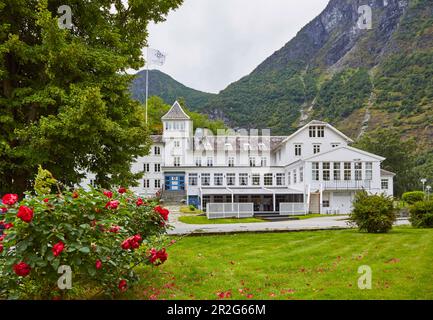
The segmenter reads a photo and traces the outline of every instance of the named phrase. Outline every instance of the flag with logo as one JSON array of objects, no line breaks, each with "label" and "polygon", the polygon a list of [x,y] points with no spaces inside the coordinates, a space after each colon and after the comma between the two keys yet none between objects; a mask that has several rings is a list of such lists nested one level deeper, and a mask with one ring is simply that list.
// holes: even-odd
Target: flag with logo
[{"label": "flag with logo", "polygon": [[155,65],[162,66],[165,62],[166,56],[167,55],[158,50],[150,48],[148,48],[147,56],[149,65]]}]

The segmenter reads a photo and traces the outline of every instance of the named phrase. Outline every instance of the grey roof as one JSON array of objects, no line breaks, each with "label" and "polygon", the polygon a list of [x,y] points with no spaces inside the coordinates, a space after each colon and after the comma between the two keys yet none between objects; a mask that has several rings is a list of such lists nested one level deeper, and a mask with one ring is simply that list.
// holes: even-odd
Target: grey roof
[{"label": "grey roof", "polygon": [[161,119],[164,120],[190,120],[190,118],[184,111],[178,102],[176,101],[171,108]]},{"label": "grey roof", "polygon": [[381,176],[395,176],[396,174],[392,172],[388,171],[384,169],[381,169]]},{"label": "grey roof", "polygon": [[223,136],[196,136],[194,140],[194,149],[197,150],[207,144],[211,146],[212,150],[217,150],[215,149],[223,150],[226,148],[225,144],[230,144],[233,151],[236,150],[240,150],[244,148],[246,143],[252,150],[274,151],[276,146],[278,146],[287,136]]},{"label": "grey roof", "polygon": [[152,141],[154,142],[152,143],[162,143],[162,135],[152,135],[150,136]]}]

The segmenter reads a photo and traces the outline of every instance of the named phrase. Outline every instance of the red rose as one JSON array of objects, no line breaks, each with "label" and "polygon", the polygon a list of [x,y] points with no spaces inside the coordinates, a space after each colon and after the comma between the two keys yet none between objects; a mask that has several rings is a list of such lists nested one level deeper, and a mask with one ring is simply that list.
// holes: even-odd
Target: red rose
[{"label": "red rose", "polygon": [[113,195],[113,193],[111,191],[105,190],[103,193],[105,196],[111,199]]},{"label": "red rose", "polygon": [[5,226],[4,227],[6,230],[12,228],[13,227],[13,223],[7,223],[3,225]]},{"label": "red rose", "polygon": [[118,226],[112,226],[109,230],[109,232],[115,233],[119,233],[118,232],[120,229],[120,227]]},{"label": "red rose", "polygon": [[21,262],[19,263],[14,265],[13,268],[14,272],[19,276],[23,276],[23,277],[27,276],[30,272],[31,271],[31,267],[27,264],[23,262]]},{"label": "red rose", "polygon": [[61,241],[57,243],[52,247],[52,248],[53,255],[56,257],[63,251],[65,246],[63,242]]},{"label": "red rose", "polygon": [[99,260],[96,260],[95,266],[97,270],[101,269],[102,268],[102,264],[101,260],[97,259]]},{"label": "red rose", "polygon": [[163,217],[163,219],[167,221],[168,219],[169,211],[166,209],[159,206],[157,206],[153,209],[157,212]]},{"label": "red rose", "polygon": [[142,198],[138,198],[136,202],[136,205],[139,206],[143,205],[144,202]]},{"label": "red rose", "polygon": [[16,194],[7,194],[3,196],[2,200],[3,204],[10,205],[14,205],[18,200],[18,195]]},{"label": "red rose", "polygon": [[125,280],[120,280],[118,286],[118,287],[121,292],[125,292],[127,289],[127,281]]},{"label": "red rose", "polygon": [[0,243],[0,252],[1,254],[4,248],[3,244]]},{"label": "red rose", "polygon": [[126,250],[133,248],[131,249],[135,249],[139,248],[142,239],[140,235],[136,235],[131,237],[130,237],[123,241],[121,247]]},{"label": "red rose", "polygon": [[122,249],[127,250],[131,247],[131,245],[129,239],[128,237],[128,239],[124,240],[121,245]]},{"label": "red rose", "polygon": [[78,192],[74,191],[72,195],[72,198],[76,199],[76,198],[80,197],[79,196]]},{"label": "red rose", "polygon": [[0,209],[2,213],[6,213],[8,210],[8,208],[4,207],[3,207]]},{"label": "red rose", "polygon": [[6,236],[4,233],[1,237],[0,235],[0,242],[3,241]]},{"label": "red rose", "polygon": [[108,201],[105,207],[106,208],[113,209],[117,209],[120,203],[118,200],[110,200],[112,201]]},{"label": "red rose", "polygon": [[153,247],[150,251],[150,254],[149,259],[151,263],[155,265],[159,265],[163,263],[167,260],[168,256],[168,255],[166,252],[165,248],[161,249],[162,250],[157,250],[154,248]]},{"label": "red rose", "polygon": [[128,190],[126,188],[122,187],[121,186],[118,190],[119,193],[122,194],[126,192]]},{"label": "red rose", "polygon": [[18,212],[17,217],[21,219],[21,220],[25,222],[30,223],[33,218],[33,210],[26,206],[20,206]]}]

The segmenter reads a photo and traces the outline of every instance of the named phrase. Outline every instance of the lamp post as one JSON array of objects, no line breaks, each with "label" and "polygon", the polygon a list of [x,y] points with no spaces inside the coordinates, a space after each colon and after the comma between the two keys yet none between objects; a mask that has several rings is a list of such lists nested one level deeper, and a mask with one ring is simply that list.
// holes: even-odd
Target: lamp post
[{"label": "lamp post", "polygon": [[431,187],[429,184],[427,187],[426,185],[427,195],[427,201],[429,201],[429,199]]},{"label": "lamp post", "polygon": [[427,181],[427,179],[423,178],[420,180],[423,186],[423,191],[425,194],[425,184]]}]

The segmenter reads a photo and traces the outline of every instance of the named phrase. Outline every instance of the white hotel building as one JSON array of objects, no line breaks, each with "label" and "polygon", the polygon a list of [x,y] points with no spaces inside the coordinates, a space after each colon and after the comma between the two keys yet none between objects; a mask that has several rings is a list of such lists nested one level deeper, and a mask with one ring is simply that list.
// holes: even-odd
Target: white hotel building
[{"label": "white hotel building", "polygon": [[138,172],[144,170],[145,174],[139,186],[133,189],[138,194],[145,196],[152,196],[161,191],[163,200],[180,202],[183,198],[187,203],[206,210],[206,203],[248,203],[255,213],[279,213],[283,214],[306,213],[350,213],[355,192],[363,189],[370,193],[383,193],[393,196],[393,173],[381,169],[383,157],[349,146],[353,141],[328,123],[317,121],[312,121],[289,136],[270,136],[262,130],[260,136],[257,132],[229,132],[219,133],[215,136],[206,129],[197,129],[193,135],[193,122],[176,101],[171,109],[162,117],[163,127],[163,135],[152,136],[153,143],[149,156],[138,158],[133,167],[133,171]]}]

